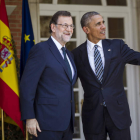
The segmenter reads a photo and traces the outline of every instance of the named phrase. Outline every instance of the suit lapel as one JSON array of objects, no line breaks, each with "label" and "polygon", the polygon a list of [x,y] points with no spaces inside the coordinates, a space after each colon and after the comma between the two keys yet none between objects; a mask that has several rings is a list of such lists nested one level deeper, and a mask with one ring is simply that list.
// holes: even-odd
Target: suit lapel
[{"label": "suit lapel", "polygon": [[81,48],[81,54],[80,52],[81,59],[83,62],[86,69],[87,71],[88,69],[89,73],[91,73],[92,76],[95,77],[96,81],[99,83],[100,83],[93,71],[90,65],[87,52],[87,41],[86,41]]},{"label": "suit lapel", "polygon": [[105,62],[105,64],[103,78],[103,85],[106,79],[107,74],[110,63],[112,51],[111,48],[109,41],[108,43],[107,40],[102,40],[103,47]]},{"label": "suit lapel", "polygon": [[50,46],[50,48],[49,48],[52,53],[59,63],[61,64],[65,71],[69,79],[70,80],[67,68],[63,59],[58,49],[57,48],[57,47],[54,42],[53,42],[51,38],[50,39],[49,37],[48,42]]},{"label": "suit lapel", "polygon": [[70,60],[73,67],[75,74],[74,72],[74,76],[72,80],[72,84],[76,82],[75,81],[77,77],[77,72],[75,64],[73,59],[69,51],[66,49],[67,54]]}]

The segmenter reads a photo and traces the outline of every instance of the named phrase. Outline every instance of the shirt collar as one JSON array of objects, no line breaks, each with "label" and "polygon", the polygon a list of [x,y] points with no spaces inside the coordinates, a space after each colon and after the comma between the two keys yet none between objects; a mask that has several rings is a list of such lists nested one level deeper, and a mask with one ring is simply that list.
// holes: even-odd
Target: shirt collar
[{"label": "shirt collar", "polygon": [[[62,46],[63,47],[52,35],[51,38],[54,42],[58,49],[59,50],[61,50]],[[65,45],[64,46],[65,48]]]},{"label": "shirt collar", "polygon": [[87,39],[87,45],[91,51],[94,47],[94,45],[97,45],[102,48],[102,40],[101,40],[96,44],[95,44]]}]

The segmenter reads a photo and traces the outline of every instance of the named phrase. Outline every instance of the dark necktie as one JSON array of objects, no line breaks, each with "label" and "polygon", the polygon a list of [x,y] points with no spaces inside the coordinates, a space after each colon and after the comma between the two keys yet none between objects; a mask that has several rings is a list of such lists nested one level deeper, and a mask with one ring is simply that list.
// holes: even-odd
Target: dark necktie
[{"label": "dark necktie", "polygon": [[103,65],[101,57],[101,55],[98,49],[98,45],[93,46],[95,47],[94,53],[94,57],[95,71],[96,75],[98,80],[102,83],[103,78],[103,74],[104,68],[103,70]]},{"label": "dark necktie", "polygon": [[63,46],[62,49],[64,57],[64,60],[67,67],[70,79],[72,82],[72,74],[71,70],[70,65],[66,56],[66,50]]}]

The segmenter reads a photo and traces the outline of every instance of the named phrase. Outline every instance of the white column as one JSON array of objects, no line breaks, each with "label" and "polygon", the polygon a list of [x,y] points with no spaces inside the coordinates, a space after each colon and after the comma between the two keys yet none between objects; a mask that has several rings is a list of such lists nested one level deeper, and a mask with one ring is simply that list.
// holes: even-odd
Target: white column
[{"label": "white column", "polygon": [[[140,104],[140,73],[139,71],[140,67],[138,66],[130,66],[132,76],[131,83],[131,87],[133,88],[129,90],[133,92],[131,94],[130,92],[129,101],[131,114],[132,120],[131,132],[131,136],[133,140],[139,140],[140,136],[140,108],[139,110]],[[130,8],[130,15],[129,17],[131,22],[130,25],[132,27],[132,31],[130,31],[132,39],[133,40],[131,44],[133,49],[137,51],[140,51],[140,32],[139,34],[140,29],[139,25],[140,21],[140,13],[139,15],[138,10],[140,6],[139,4],[138,6],[138,1],[140,1],[140,0],[130,0],[132,1],[128,1],[128,5]]]}]

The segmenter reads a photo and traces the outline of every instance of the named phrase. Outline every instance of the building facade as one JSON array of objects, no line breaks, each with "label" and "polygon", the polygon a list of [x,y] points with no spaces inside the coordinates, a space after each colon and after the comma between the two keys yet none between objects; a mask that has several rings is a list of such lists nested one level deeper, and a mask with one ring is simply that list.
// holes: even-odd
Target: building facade
[{"label": "building facade", "polygon": [[[89,11],[96,11],[100,13],[103,17],[105,21],[106,28],[106,37],[110,39],[114,39],[115,38],[119,39],[123,39],[131,48],[137,51],[140,51],[140,0],[29,0],[29,4],[34,33],[36,43],[47,40],[50,37],[48,25],[51,18],[54,13],[59,10],[65,10],[70,11],[73,17],[74,24],[76,27],[70,42],[66,44],[67,48],[71,50],[75,48],[86,40],[86,37],[80,26],[80,20],[83,14]],[[126,65],[124,73],[124,86],[127,96],[129,104],[132,121],[131,130],[131,134],[132,140],[140,140],[140,108],[139,110],[140,104],[140,70],[139,66]],[[22,25],[22,0],[5,0],[8,14],[10,30],[16,43],[17,49],[18,57],[20,57],[21,32]],[[79,79],[76,84],[74,89],[75,97],[75,131],[74,135],[73,140],[85,140],[82,129],[81,114],[81,110],[83,98],[83,90]]]}]

